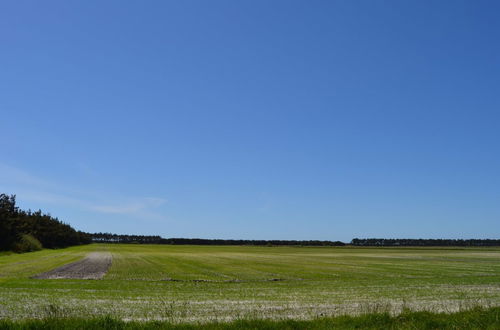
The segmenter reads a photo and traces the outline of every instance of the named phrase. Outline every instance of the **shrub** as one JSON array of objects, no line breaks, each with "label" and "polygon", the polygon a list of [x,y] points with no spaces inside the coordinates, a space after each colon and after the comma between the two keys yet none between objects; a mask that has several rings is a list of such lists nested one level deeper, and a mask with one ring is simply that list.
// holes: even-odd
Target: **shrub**
[{"label": "shrub", "polygon": [[39,240],[38,240],[30,234],[21,234],[18,242],[14,244],[14,246],[13,250],[18,253],[37,251],[43,249],[42,245]]}]

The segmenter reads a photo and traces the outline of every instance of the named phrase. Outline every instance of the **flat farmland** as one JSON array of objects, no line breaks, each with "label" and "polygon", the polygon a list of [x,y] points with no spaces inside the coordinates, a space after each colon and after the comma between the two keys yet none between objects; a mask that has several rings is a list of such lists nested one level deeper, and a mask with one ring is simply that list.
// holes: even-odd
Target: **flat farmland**
[{"label": "flat farmland", "polygon": [[[85,317],[108,315],[127,320],[166,320],[174,322],[204,322],[251,318],[283,318],[310,319],[322,316],[384,312],[399,313],[404,309],[452,312],[479,306],[500,306],[500,248],[395,248],[200,246],[94,244],[58,250],[46,250],[23,254],[0,254],[0,318],[22,319],[52,316]],[[111,255],[111,266],[102,279],[43,279],[35,277],[74,262],[81,266],[89,256]]]}]

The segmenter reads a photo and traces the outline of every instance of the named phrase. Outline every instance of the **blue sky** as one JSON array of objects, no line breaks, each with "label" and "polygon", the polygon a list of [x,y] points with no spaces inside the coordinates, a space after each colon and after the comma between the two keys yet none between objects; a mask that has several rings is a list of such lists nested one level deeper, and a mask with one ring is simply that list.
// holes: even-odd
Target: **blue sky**
[{"label": "blue sky", "polygon": [[498,1],[44,1],[16,1],[0,2],[0,192],[15,194],[21,207],[47,211],[81,230],[162,235],[168,237],[238,238],[247,239],[321,239],[349,241],[353,237],[499,238],[500,230],[500,28]]}]

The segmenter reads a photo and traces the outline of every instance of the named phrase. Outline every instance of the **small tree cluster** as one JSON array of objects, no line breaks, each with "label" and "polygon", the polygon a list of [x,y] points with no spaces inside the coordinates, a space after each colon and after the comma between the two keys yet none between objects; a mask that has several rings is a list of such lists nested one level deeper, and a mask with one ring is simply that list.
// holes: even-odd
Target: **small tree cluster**
[{"label": "small tree cluster", "polygon": [[90,236],[84,232],[77,231],[70,226],[51,216],[40,211],[33,212],[30,210],[26,211],[19,209],[16,205],[15,195],[0,194],[0,250],[12,250],[20,252],[33,251],[41,248],[42,246],[46,248],[61,248],[74,245],[87,244],[91,242]]}]

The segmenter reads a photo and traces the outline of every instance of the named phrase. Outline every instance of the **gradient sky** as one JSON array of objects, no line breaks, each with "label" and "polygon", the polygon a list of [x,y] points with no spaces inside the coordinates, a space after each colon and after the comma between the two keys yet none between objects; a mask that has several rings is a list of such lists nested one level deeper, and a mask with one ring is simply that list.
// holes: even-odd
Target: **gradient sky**
[{"label": "gradient sky", "polygon": [[165,237],[237,238],[244,239],[318,239],[350,241],[353,237],[500,238],[500,3],[496,1],[255,1],[31,1],[17,0],[0,2],[0,192],[16,194],[20,207],[46,211],[81,230],[161,235]]}]

